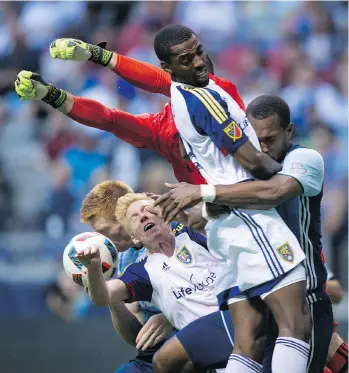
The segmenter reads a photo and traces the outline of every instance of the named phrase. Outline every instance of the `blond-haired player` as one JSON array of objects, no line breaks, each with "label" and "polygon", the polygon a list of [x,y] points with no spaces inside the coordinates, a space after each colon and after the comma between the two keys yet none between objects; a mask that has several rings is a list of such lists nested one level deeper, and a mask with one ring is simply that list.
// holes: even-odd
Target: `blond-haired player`
[{"label": "blond-haired player", "polygon": [[220,263],[208,252],[205,237],[178,223],[167,224],[164,220],[153,208],[154,201],[142,193],[129,193],[119,199],[115,211],[116,220],[121,223],[136,244],[143,244],[150,253],[143,261],[129,265],[120,277],[106,282],[100,269],[100,259],[98,247],[94,246],[78,252],[76,257],[87,267],[90,297],[96,305],[112,306],[118,302],[150,301],[159,308],[170,322],[179,332],[167,341],[154,356],[153,363],[154,370],[158,373],[200,371],[204,369],[222,368],[226,366],[232,347],[232,330],[228,312],[222,313],[219,310],[214,288],[221,269]]},{"label": "blond-haired player", "polygon": [[[109,307],[114,328],[121,338],[130,344],[137,347],[138,353],[136,357],[127,364],[122,365],[117,371],[119,373],[153,372],[152,365],[152,359],[154,354],[159,348],[169,332],[173,329],[171,324],[167,320],[162,313],[152,306],[141,302],[134,302],[126,305],[122,302],[115,302]],[[130,237],[121,225],[116,220],[114,214],[115,209],[118,199],[128,193],[134,192],[128,185],[120,181],[105,181],[95,186],[86,196],[82,204],[80,212],[81,221],[88,224],[96,231],[106,236],[112,240],[119,252],[118,267],[118,275],[130,264],[137,262],[147,256],[147,250],[141,245],[134,245]]]}]

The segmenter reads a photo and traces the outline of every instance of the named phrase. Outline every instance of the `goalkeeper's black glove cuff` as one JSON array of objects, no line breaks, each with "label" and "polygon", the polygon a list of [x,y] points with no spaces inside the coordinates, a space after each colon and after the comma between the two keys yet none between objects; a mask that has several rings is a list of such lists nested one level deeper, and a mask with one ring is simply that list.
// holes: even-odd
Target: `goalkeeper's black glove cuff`
[{"label": "goalkeeper's black glove cuff", "polygon": [[65,101],[67,97],[67,92],[51,84],[47,84],[48,90],[48,92],[46,96],[42,99],[42,101],[50,105],[54,108],[56,109],[60,107]]},{"label": "goalkeeper's black glove cuff", "polygon": [[88,49],[91,54],[91,56],[89,60],[95,63],[100,64],[103,66],[107,66],[109,63],[113,55],[113,52],[103,49],[106,45],[105,41],[104,43],[100,43],[97,45],[88,44]]}]

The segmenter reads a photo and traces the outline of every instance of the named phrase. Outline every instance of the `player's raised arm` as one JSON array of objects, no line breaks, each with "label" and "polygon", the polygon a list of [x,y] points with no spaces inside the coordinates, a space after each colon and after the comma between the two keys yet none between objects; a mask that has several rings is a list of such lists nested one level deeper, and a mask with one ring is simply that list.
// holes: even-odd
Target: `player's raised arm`
[{"label": "player's raised arm", "polygon": [[50,105],[81,124],[107,131],[112,133],[117,137],[135,146],[150,149],[154,149],[153,122],[154,114],[137,115],[137,116],[115,109],[111,109],[96,101],[91,99],[75,96],[44,81],[39,74],[28,71],[21,71],[18,75],[15,85],[15,89],[21,100],[41,100]]},{"label": "player's raised arm", "polygon": [[121,281],[116,279],[108,281],[105,280],[102,270],[102,265],[98,245],[92,245],[85,249],[78,249],[76,256],[81,263],[87,268],[87,272],[89,291],[90,298],[97,306],[108,306],[113,304],[113,301],[122,301],[126,300],[131,296],[125,284]]},{"label": "player's raised arm", "polygon": [[159,93],[170,97],[170,93],[171,79],[170,75],[163,70],[151,64],[147,63],[104,49],[105,43],[94,45],[78,40],[71,38],[66,38],[62,39],[57,39],[52,42],[50,46],[50,53],[51,57],[65,60],[78,61],[90,61],[108,67],[121,77],[136,87],[152,93]]},{"label": "player's raised arm", "polygon": [[205,136],[209,136],[220,151],[225,155],[230,154],[241,163],[241,165],[255,177],[263,180],[269,178],[282,169],[282,166],[267,155],[256,149],[250,141],[246,133],[246,127],[251,125],[247,122],[243,122],[241,115],[245,116],[241,109],[236,105],[237,114],[238,119],[232,116],[227,104],[220,94],[213,90],[205,88],[199,88],[189,89],[185,87],[178,86],[177,88],[184,100],[186,108],[179,113],[175,113],[176,117],[183,115],[183,121],[187,120],[188,115],[197,132]]}]

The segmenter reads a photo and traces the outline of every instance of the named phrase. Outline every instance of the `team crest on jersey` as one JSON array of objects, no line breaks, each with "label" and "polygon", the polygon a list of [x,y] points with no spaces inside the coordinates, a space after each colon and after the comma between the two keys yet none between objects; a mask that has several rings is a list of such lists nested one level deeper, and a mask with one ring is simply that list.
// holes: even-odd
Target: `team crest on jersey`
[{"label": "team crest on jersey", "polygon": [[188,265],[193,263],[193,256],[189,249],[184,245],[179,251],[176,255],[177,258],[181,263],[186,264]]},{"label": "team crest on jersey", "polygon": [[283,259],[290,263],[292,263],[294,260],[294,255],[293,251],[290,246],[288,242],[276,248],[276,250],[281,257]]},{"label": "team crest on jersey", "polygon": [[233,141],[236,141],[241,138],[243,133],[241,129],[237,123],[234,120],[224,128],[224,132],[226,133],[229,138],[233,139]]}]

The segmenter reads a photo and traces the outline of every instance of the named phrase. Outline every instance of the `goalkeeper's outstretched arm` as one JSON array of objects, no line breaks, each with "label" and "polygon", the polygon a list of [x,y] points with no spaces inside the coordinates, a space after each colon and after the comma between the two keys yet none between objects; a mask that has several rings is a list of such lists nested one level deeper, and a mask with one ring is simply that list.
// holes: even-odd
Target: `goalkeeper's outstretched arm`
[{"label": "goalkeeper's outstretched arm", "polygon": [[79,123],[113,133],[117,137],[135,146],[155,150],[155,141],[153,133],[154,119],[156,116],[152,114],[134,115],[118,110],[108,108],[102,104],[94,100],[75,96],[55,86],[44,81],[40,75],[29,71],[21,71],[18,75],[15,84],[15,89],[21,100],[41,100],[55,108]]},{"label": "goalkeeper's outstretched arm", "polygon": [[57,39],[52,42],[50,46],[50,53],[51,57],[65,60],[78,61],[91,61],[100,65],[109,67],[113,71],[128,82],[136,87],[152,93],[159,93],[170,97],[170,93],[171,79],[170,75],[160,68],[148,63],[136,60],[105,49],[105,43],[94,45],[83,42],[83,41],[70,38]]}]

